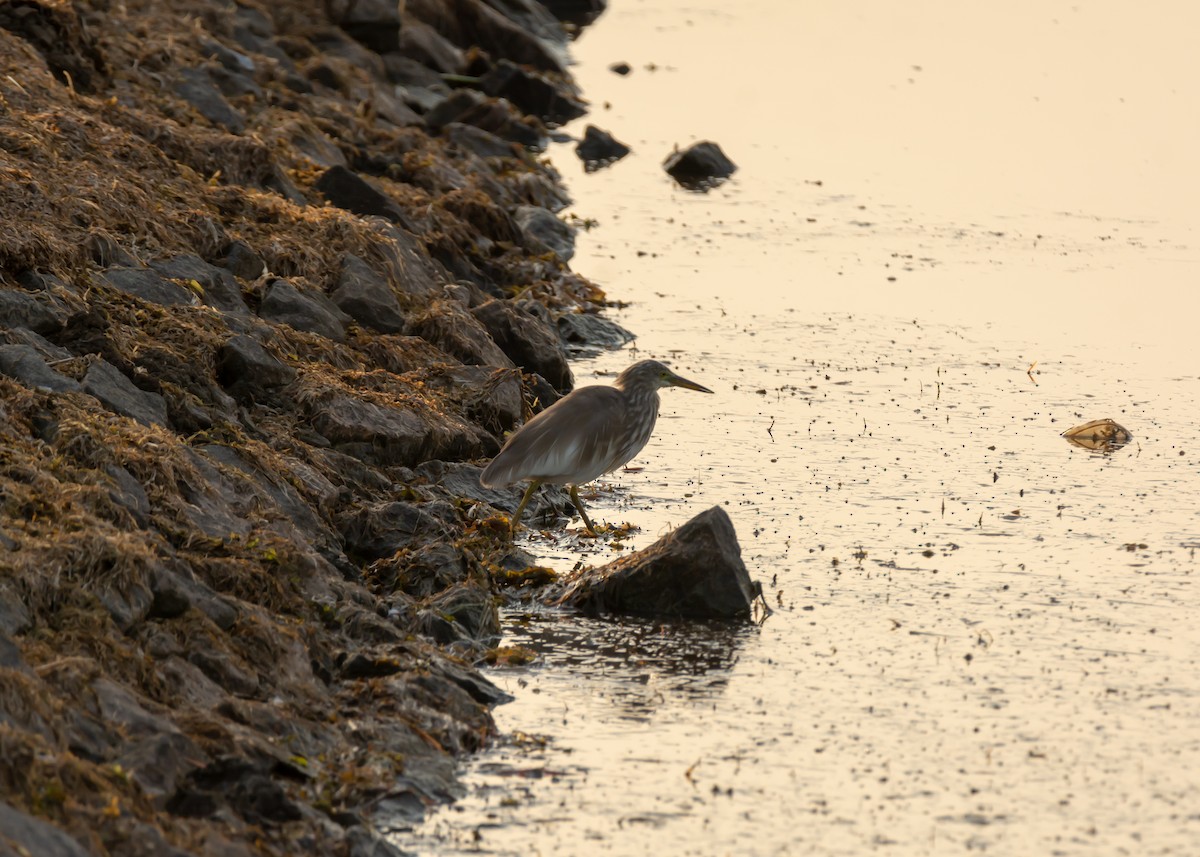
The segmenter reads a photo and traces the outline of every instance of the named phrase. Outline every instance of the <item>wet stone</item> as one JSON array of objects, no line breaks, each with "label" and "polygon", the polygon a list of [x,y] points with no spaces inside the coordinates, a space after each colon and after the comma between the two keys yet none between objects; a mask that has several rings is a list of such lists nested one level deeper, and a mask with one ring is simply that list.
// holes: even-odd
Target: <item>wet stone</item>
[{"label": "wet stone", "polygon": [[78,382],[61,374],[50,367],[37,349],[30,345],[0,345],[0,372],[32,389],[46,389],[56,392],[77,392],[82,388]]},{"label": "wet stone", "polygon": [[419,504],[403,501],[389,501],[364,506],[346,518],[341,527],[347,554],[369,560],[390,556],[400,550],[425,541],[447,538],[456,518],[453,508],[448,503],[438,502]]},{"label": "wet stone", "polygon": [[447,644],[459,642],[491,642],[499,639],[500,633],[499,616],[495,601],[487,590],[470,581],[441,592],[426,600],[418,614],[418,625],[422,633],[440,643]]},{"label": "wet stone", "polygon": [[705,140],[680,151],[673,152],[664,162],[664,169],[682,186],[691,190],[705,191],[717,185],[736,171],[737,167],[723,152],[717,144]]},{"label": "wet stone", "polygon": [[113,236],[104,231],[92,231],[84,241],[83,247],[88,256],[98,265],[105,268],[115,267],[141,268],[140,260],[120,246]]},{"label": "wet stone", "polygon": [[561,392],[568,392],[573,387],[573,379],[568,362],[557,333],[541,319],[514,306],[510,302],[494,299],[475,308],[472,313],[510,360],[525,371],[540,374]]},{"label": "wet stone", "polygon": [[161,395],[140,390],[116,368],[103,359],[96,359],[88,369],[84,377],[82,387],[83,391],[97,398],[107,407],[117,413],[131,418],[146,426],[167,426],[167,406]]},{"label": "wet stone", "polygon": [[403,211],[392,199],[358,174],[345,167],[334,166],[324,172],[314,185],[332,205],[362,216],[379,216],[398,221],[403,220]]},{"label": "wet stone", "polygon": [[64,326],[66,312],[49,301],[48,297],[41,297],[21,291],[4,289],[0,291],[0,326],[25,328],[40,334],[53,334]]},{"label": "wet stone", "polygon": [[127,510],[139,526],[144,528],[149,524],[151,509],[148,497],[143,486],[126,468],[112,462],[103,468],[111,480],[109,495],[113,502]]},{"label": "wet stone", "polygon": [[255,338],[242,334],[233,337],[218,350],[216,366],[217,379],[230,394],[240,401],[254,402],[267,399],[272,391],[289,383],[296,377],[296,370],[274,357]]},{"label": "wet stone", "polygon": [[0,857],[17,857],[21,855],[36,855],[40,857],[89,857],[90,852],[67,834],[50,824],[21,812],[4,802],[0,802]]},{"label": "wet stone", "polygon": [[425,311],[410,318],[405,333],[419,336],[466,364],[515,369],[515,365],[493,339],[486,327],[470,312],[456,301],[434,301]]},{"label": "wet stone", "polygon": [[223,263],[224,267],[236,276],[244,280],[253,281],[262,275],[267,269],[263,260],[247,242],[238,240],[231,243],[225,254]]},{"label": "wet stone", "polygon": [[401,18],[402,5],[392,0],[330,0],[325,5],[326,14],[347,33],[367,47],[380,54],[400,50]]},{"label": "wet stone", "polygon": [[99,275],[110,286],[144,300],[168,306],[195,306],[200,302],[193,292],[163,277],[150,268],[131,268],[118,267],[107,269]]},{"label": "wet stone", "polygon": [[609,165],[627,156],[632,151],[629,147],[615,138],[608,132],[589,124],[586,128],[583,139],[578,143],[575,150],[577,155],[584,163],[586,171],[590,172]]},{"label": "wet stone", "polygon": [[600,568],[586,569],[570,581],[559,602],[591,614],[607,612],[636,615],[693,618],[725,618],[748,617],[758,590],[748,575],[732,523],[723,509],[715,505],[648,547]]},{"label": "wet stone", "polygon": [[506,59],[500,59],[481,80],[479,85],[488,95],[505,98],[526,113],[533,115],[553,124],[562,125],[585,114],[587,108],[571,85],[554,81],[544,75],[521,67]]},{"label": "wet stone", "polygon": [[397,333],[404,329],[405,319],[397,299],[390,287],[387,278],[376,272],[363,260],[351,253],[344,257],[336,289],[331,293],[331,298],[338,307],[361,325],[386,333]]},{"label": "wet stone", "polygon": [[187,254],[151,262],[151,267],[161,275],[173,279],[196,282],[202,293],[201,300],[206,304],[226,312],[241,315],[249,315],[249,310],[244,301],[240,287],[236,279],[229,271],[212,265],[194,255]]},{"label": "wet stone", "polygon": [[579,312],[568,312],[561,315],[555,320],[559,335],[572,356],[593,356],[603,350],[612,350],[620,347],[636,338],[634,334],[615,322],[599,314]]},{"label": "wet stone", "polygon": [[176,93],[193,107],[204,118],[234,134],[241,134],[245,129],[245,118],[241,113],[230,105],[204,69],[191,68],[180,71],[180,78],[175,84],[174,89]]},{"label": "wet stone", "polygon": [[513,143],[474,126],[454,122],[445,126],[442,133],[448,140],[463,149],[472,152],[482,158],[511,158],[518,157],[518,151]]},{"label": "wet stone", "polygon": [[546,209],[539,206],[519,206],[513,216],[523,232],[528,249],[535,254],[552,252],[565,262],[574,256],[575,230]]},{"label": "wet stone", "polygon": [[325,297],[303,293],[290,283],[281,279],[275,279],[267,288],[259,308],[259,316],[271,322],[289,325],[295,329],[321,335],[336,342],[343,342],[346,337],[344,323],[349,318]]},{"label": "wet stone", "polygon": [[406,21],[399,34],[399,51],[403,56],[412,58],[427,67],[443,73],[455,74],[461,72],[465,65],[464,52],[426,23],[415,20]]}]

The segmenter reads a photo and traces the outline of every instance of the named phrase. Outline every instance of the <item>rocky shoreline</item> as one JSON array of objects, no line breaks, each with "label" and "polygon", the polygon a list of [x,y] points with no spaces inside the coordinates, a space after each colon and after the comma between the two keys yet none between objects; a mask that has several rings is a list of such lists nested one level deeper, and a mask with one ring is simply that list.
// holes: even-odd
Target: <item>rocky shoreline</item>
[{"label": "rocky shoreline", "polygon": [[[619,344],[626,334],[597,315],[604,293],[569,268],[571,230],[554,215],[567,201],[557,174],[536,155],[553,124],[587,109],[564,67],[568,28],[598,11],[593,3],[563,3],[564,24],[538,4],[453,0],[201,3],[22,0],[0,7],[0,206],[0,499],[0,855],[399,854],[380,834],[381,819],[401,824],[455,794],[454,759],[486,743],[500,692],[472,667],[496,640],[498,591],[545,575],[508,542],[505,515],[517,498],[478,487],[478,463],[496,452],[504,432],[572,388],[568,356],[575,349]],[[563,507],[566,495],[545,491],[542,502]]]}]

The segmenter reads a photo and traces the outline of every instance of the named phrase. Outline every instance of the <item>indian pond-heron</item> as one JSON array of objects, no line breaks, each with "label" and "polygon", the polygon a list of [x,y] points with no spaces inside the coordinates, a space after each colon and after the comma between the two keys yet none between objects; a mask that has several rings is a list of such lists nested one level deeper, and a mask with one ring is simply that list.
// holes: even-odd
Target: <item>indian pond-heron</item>
[{"label": "indian pond-heron", "polygon": [[511,527],[514,532],[527,503],[541,484],[568,484],[572,501],[590,535],[596,533],[578,494],[578,486],[623,466],[642,450],[653,432],[659,409],[659,388],[676,386],[711,394],[710,389],[677,375],[661,362],[645,360],[632,364],[619,375],[612,386],[591,386],[578,388],[531,419],[508,438],[503,448],[480,474],[480,484],[493,489],[528,480],[528,486],[512,518]]}]

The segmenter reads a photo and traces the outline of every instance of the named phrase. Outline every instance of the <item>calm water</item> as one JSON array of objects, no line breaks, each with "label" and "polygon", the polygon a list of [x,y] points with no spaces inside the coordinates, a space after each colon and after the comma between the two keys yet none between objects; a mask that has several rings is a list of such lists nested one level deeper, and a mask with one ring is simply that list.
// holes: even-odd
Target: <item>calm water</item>
[{"label": "calm water", "polygon": [[[1200,261],[1192,212],[1200,191],[1200,65],[1192,45],[1200,17],[1194,6],[1011,4],[988,11],[948,4],[652,3],[623,0],[577,42],[578,76],[595,105],[591,120],[634,147],[635,154],[603,172],[585,176],[568,147],[553,154],[576,194],[576,215],[597,220],[572,265],[630,305],[613,316],[640,335],[635,348],[576,365],[579,382],[603,381],[637,357],[663,357],[718,395],[667,390],[657,435],[631,471],[602,482],[591,504],[597,519],[639,524],[625,548],[643,546],[714,503],[731,513],[747,564],[778,610],[759,627],[580,619],[547,611],[508,614],[507,642],[538,650],[538,663],[491,673],[517,700],[495,711],[505,740],[465,766],[466,796],[395,840],[414,853],[563,854],[1173,854],[1200,854],[1200,598],[1195,550],[1200,546],[1200,351],[1193,343]],[[703,197],[673,188],[658,165],[676,143],[713,138],[742,167],[731,183]],[[1133,432],[1133,443],[1106,456],[1074,448],[1058,436],[1065,428],[1110,416]],[[525,542],[555,568],[606,561],[623,549],[576,538]],[[618,59],[635,66],[625,79],[606,71]]]}]

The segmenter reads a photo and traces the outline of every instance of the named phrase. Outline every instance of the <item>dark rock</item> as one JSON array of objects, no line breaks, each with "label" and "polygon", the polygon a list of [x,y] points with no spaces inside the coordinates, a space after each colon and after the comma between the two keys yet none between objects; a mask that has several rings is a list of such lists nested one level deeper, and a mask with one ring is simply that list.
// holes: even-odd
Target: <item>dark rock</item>
[{"label": "dark rock", "polygon": [[128,633],[148,616],[151,610],[153,598],[150,588],[140,579],[134,578],[120,583],[119,587],[106,579],[89,580],[87,587],[110,615],[115,625],[124,633]]},{"label": "dark rock", "polygon": [[458,366],[448,370],[447,376],[457,392],[466,414],[471,419],[498,436],[514,427],[524,414],[524,405],[520,373],[512,370],[473,366]]},{"label": "dark rock", "polygon": [[608,67],[610,71],[622,76],[626,76],[632,72],[632,67],[628,62],[622,61],[613,63]]},{"label": "dark rock", "polygon": [[513,697],[498,687],[477,671],[458,664],[442,657],[430,665],[433,672],[439,673],[452,681],[464,690],[477,702],[490,706],[512,701]]},{"label": "dark rock", "polygon": [[696,618],[729,618],[749,616],[757,590],[744,566],[733,526],[723,509],[715,505],[648,547],[602,567],[586,569],[571,581],[559,602],[591,614],[609,612],[639,615]]},{"label": "dark rock", "polygon": [[352,254],[347,254],[343,259],[337,286],[330,297],[338,307],[361,324],[384,333],[396,333],[404,330],[405,320],[398,301],[390,287],[387,278],[373,270],[365,261]]},{"label": "dark rock", "polygon": [[299,806],[289,798],[280,784],[264,774],[251,774],[238,780],[229,793],[229,802],[245,820],[253,824],[276,823],[299,820],[302,816]]},{"label": "dark rock", "polygon": [[108,726],[120,729],[122,736],[129,738],[143,737],[161,734],[180,734],[179,729],[167,718],[153,713],[146,708],[133,692],[107,678],[96,678],[91,685],[102,721]]},{"label": "dark rock", "polygon": [[4,632],[0,630],[0,669],[4,669],[25,672],[30,670],[25,662],[19,646]]},{"label": "dark rock", "polygon": [[525,371],[543,375],[559,392],[567,392],[573,387],[573,380],[566,356],[556,332],[541,320],[516,308],[510,302],[493,299],[472,310],[472,315],[481,323],[493,340],[513,362]]},{"label": "dark rock", "polygon": [[246,122],[244,116],[230,105],[204,69],[188,68],[180,70],[179,79],[174,86],[175,92],[192,106],[204,118],[234,134],[241,134],[245,129]]},{"label": "dark rock", "polygon": [[467,582],[443,591],[428,599],[418,614],[419,627],[424,634],[443,644],[459,642],[481,642],[497,640],[500,635],[499,613],[495,601],[487,590],[473,583]]},{"label": "dark rock", "polygon": [[207,677],[230,693],[238,696],[253,697],[259,691],[259,679],[251,668],[235,656],[212,648],[196,648],[187,652],[187,660],[200,669]]},{"label": "dark rock", "polygon": [[607,6],[607,0],[542,0],[543,4],[549,12],[561,21],[568,22],[580,27],[590,24],[604,12]]},{"label": "dark rock", "polygon": [[468,576],[467,562],[461,550],[450,544],[437,543],[421,546],[411,553],[403,553],[377,561],[369,568],[372,581],[392,592],[399,591],[415,598],[427,598],[451,586],[465,581]]},{"label": "dark rock", "polygon": [[11,635],[22,634],[30,628],[31,617],[28,609],[20,593],[9,583],[0,580],[0,634]]},{"label": "dark rock", "polygon": [[717,144],[705,141],[693,145],[684,150],[673,152],[664,162],[664,169],[682,186],[688,189],[703,191],[715,186],[736,171],[736,165],[728,159]]},{"label": "dark rock", "polygon": [[120,370],[98,357],[88,369],[82,383],[83,391],[95,397],[110,410],[133,419],[146,426],[156,425],[167,426],[167,406],[161,395],[138,389]]},{"label": "dark rock", "polygon": [[465,65],[464,52],[431,27],[421,21],[411,20],[405,22],[399,33],[399,54],[412,58],[427,67],[443,73],[454,74],[461,72]]},{"label": "dark rock", "polygon": [[[505,0],[501,3],[494,0],[485,0],[487,5],[499,12],[523,31],[533,36],[556,52],[564,51],[569,41],[568,35],[560,20],[551,14],[539,0]],[[490,56],[515,58],[508,52],[492,52]]]},{"label": "dark rock", "polygon": [[403,667],[396,659],[362,652],[358,652],[350,656],[340,667],[341,678],[348,680],[354,680],[368,678],[375,678],[393,675],[400,671]]},{"label": "dark rock", "polygon": [[[566,72],[566,54],[560,46],[566,42],[561,26],[550,20],[533,18],[532,6],[525,7],[528,13],[520,24],[480,0],[408,0],[406,8],[409,15],[430,25],[458,47],[477,46],[490,56],[501,57],[545,71]],[[548,38],[537,36],[532,27],[538,27]],[[506,4],[507,9],[518,4]]]},{"label": "dark rock", "polygon": [[345,167],[335,166],[325,171],[314,185],[332,205],[362,216],[380,216],[396,221],[401,221],[405,215],[397,203],[362,177]]},{"label": "dark rock", "polygon": [[205,68],[210,78],[224,96],[231,98],[239,98],[245,96],[251,96],[255,99],[261,101],[265,99],[265,92],[251,77],[239,70],[230,70],[222,65],[210,64]]},{"label": "dark rock", "polygon": [[271,391],[290,383],[296,376],[296,370],[271,355],[258,341],[247,335],[242,334],[233,337],[218,350],[216,357],[216,375],[219,382],[230,394],[240,401],[247,402],[259,401],[267,398]]},{"label": "dark rock", "polygon": [[[347,830],[345,839],[347,844],[346,857],[407,857],[408,852],[404,852],[381,835],[363,825],[356,825]],[[425,815],[425,804],[409,791],[418,813],[410,821],[414,823]]]},{"label": "dark rock", "polygon": [[449,527],[455,520],[453,508],[441,502],[418,504],[402,501],[390,501],[363,506],[347,518],[341,527],[347,554],[369,560],[389,556],[418,542],[449,538]]},{"label": "dark rock", "polygon": [[325,5],[325,12],[333,22],[374,52],[384,54],[401,49],[401,25],[400,12],[403,4],[397,4],[396,0],[329,0]]},{"label": "dark rock", "polygon": [[202,290],[202,299],[205,304],[227,312],[239,315],[248,315],[249,311],[243,299],[241,289],[236,279],[229,271],[212,265],[193,255],[181,255],[168,259],[151,262],[151,267],[161,275],[168,278],[194,282]]},{"label": "dark rock", "polygon": [[533,399],[532,404],[532,410],[535,414],[552,405],[561,398],[559,391],[546,379],[539,374],[534,373],[527,376],[526,380]]},{"label": "dark rock", "polygon": [[564,262],[570,261],[574,254],[575,230],[546,209],[539,206],[522,205],[518,207],[514,216],[524,235],[526,247],[534,254],[553,252]]},{"label": "dark rock", "polygon": [[419,336],[466,364],[506,368],[515,368],[514,364],[475,316],[456,301],[441,300],[432,302],[425,312],[410,317],[405,333]]},{"label": "dark rock", "polygon": [[[417,475],[433,484],[444,488],[449,496],[466,498],[481,502],[510,513],[515,511],[524,491],[524,484],[497,489],[485,488],[479,484],[480,466],[464,462],[429,461],[422,464],[416,470]],[[546,516],[555,517],[572,512],[573,507],[566,489],[560,486],[543,485],[534,494],[524,515],[529,522]]]},{"label": "dark rock", "polygon": [[336,393],[309,403],[308,410],[313,428],[329,440],[336,450],[366,462],[385,465],[414,465],[436,454],[438,450],[479,444],[465,426],[439,425],[409,409],[375,403],[343,393]]},{"label": "dark rock", "polygon": [[20,812],[4,802],[0,802],[0,857],[28,857],[32,855],[39,857],[89,857],[90,852],[61,830],[45,822]]},{"label": "dark rock", "polygon": [[107,83],[108,71],[103,56],[89,30],[80,19],[76,5],[69,3],[27,1],[19,3],[6,3],[0,6],[0,27],[23,39],[39,52],[59,83],[86,93],[97,91]]},{"label": "dark rock", "polygon": [[344,321],[349,320],[328,298],[300,292],[295,286],[283,279],[274,279],[267,288],[259,308],[260,317],[273,322],[288,325],[296,329],[317,334],[337,342],[344,342],[345,336]]},{"label": "dark rock", "polygon": [[262,275],[266,269],[263,259],[244,241],[237,240],[231,243],[226,252],[224,263],[224,267],[236,276],[244,280],[253,281]]},{"label": "dark rock", "polygon": [[165,689],[185,703],[192,705],[201,710],[210,710],[229,699],[229,695],[218,685],[209,678],[195,665],[177,655],[170,655],[157,666],[157,675],[162,679]]},{"label": "dark rock", "polygon": [[584,136],[576,147],[576,154],[584,162],[585,168],[588,172],[594,171],[617,161],[629,154],[631,150],[627,145],[617,140],[608,132],[589,124],[586,128]]},{"label": "dark rock", "polygon": [[254,73],[256,69],[255,61],[246,54],[234,50],[211,39],[202,39],[200,43],[201,48],[209,58],[214,59],[224,68],[229,71],[250,74]]},{"label": "dark rock", "polygon": [[110,286],[144,300],[169,306],[179,305],[194,306],[199,304],[198,298],[192,291],[174,283],[148,268],[129,268],[117,267],[104,270],[100,276]]},{"label": "dark rock", "polygon": [[127,773],[159,810],[163,809],[186,775],[207,762],[208,758],[191,739],[181,733],[175,731],[152,736],[135,742],[115,760]]},{"label": "dark rock", "polygon": [[635,335],[615,322],[599,314],[580,312],[568,312],[559,316],[556,321],[559,336],[572,356],[593,356],[601,350],[610,350],[618,348],[634,339]]},{"label": "dark rock", "polygon": [[372,230],[384,240],[378,246],[391,288],[410,297],[428,297],[442,293],[445,274],[429,255],[421,241],[409,230],[393,223],[375,220],[370,225]]},{"label": "dark rock", "polygon": [[0,373],[10,377],[33,389],[43,388],[58,392],[77,392],[82,389],[78,382],[59,373],[49,366],[37,349],[30,345],[0,345]]},{"label": "dark rock", "polygon": [[425,123],[432,132],[437,133],[446,126],[453,123],[467,124],[480,128],[501,138],[538,151],[545,147],[547,134],[541,123],[532,117],[525,117],[504,99],[489,99],[482,93],[472,90],[459,89],[428,110],[425,115]]},{"label": "dark rock", "polygon": [[139,268],[142,262],[123,248],[119,244],[113,236],[103,231],[92,231],[84,241],[84,250],[95,263],[104,268],[117,267]]},{"label": "dark rock", "polygon": [[587,113],[587,108],[571,85],[567,83],[554,81],[544,75],[520,67],[508,60],[501,59],[482,78],[479,85],[487,95],[505,98],[524,112],[538,117],[549,123],[562,125]]},{"label": "dark rock", "polygon": [[104,467],[104,471],[113,481],[108,493],[114,503],[128,511],[139,527],[145,528],[149,525],[151,509],[148,497],[142,484],[125,468],[115,463],[110,463]]},{"label": "dark rock", "polygon": [[4,289],[0,291],[0,326],[25,328],[41,334],[53,334],[63,327],[65,320],[65,312],[47,300],[25,292]]},{"label": "dark rock", "polygon": [[451,122],[442,129],[443,135],[454,144],[483,158],[512,158],[520,156],[515,144],[474,126],[456,122]]},{"label": "dark rock", "polygon": [[36,292],[51,292],[58,289],[70,291],[76,290],[54,274],[32,269],[25,269],[17,273],[16,278],[17,283],[26,289]]}]

